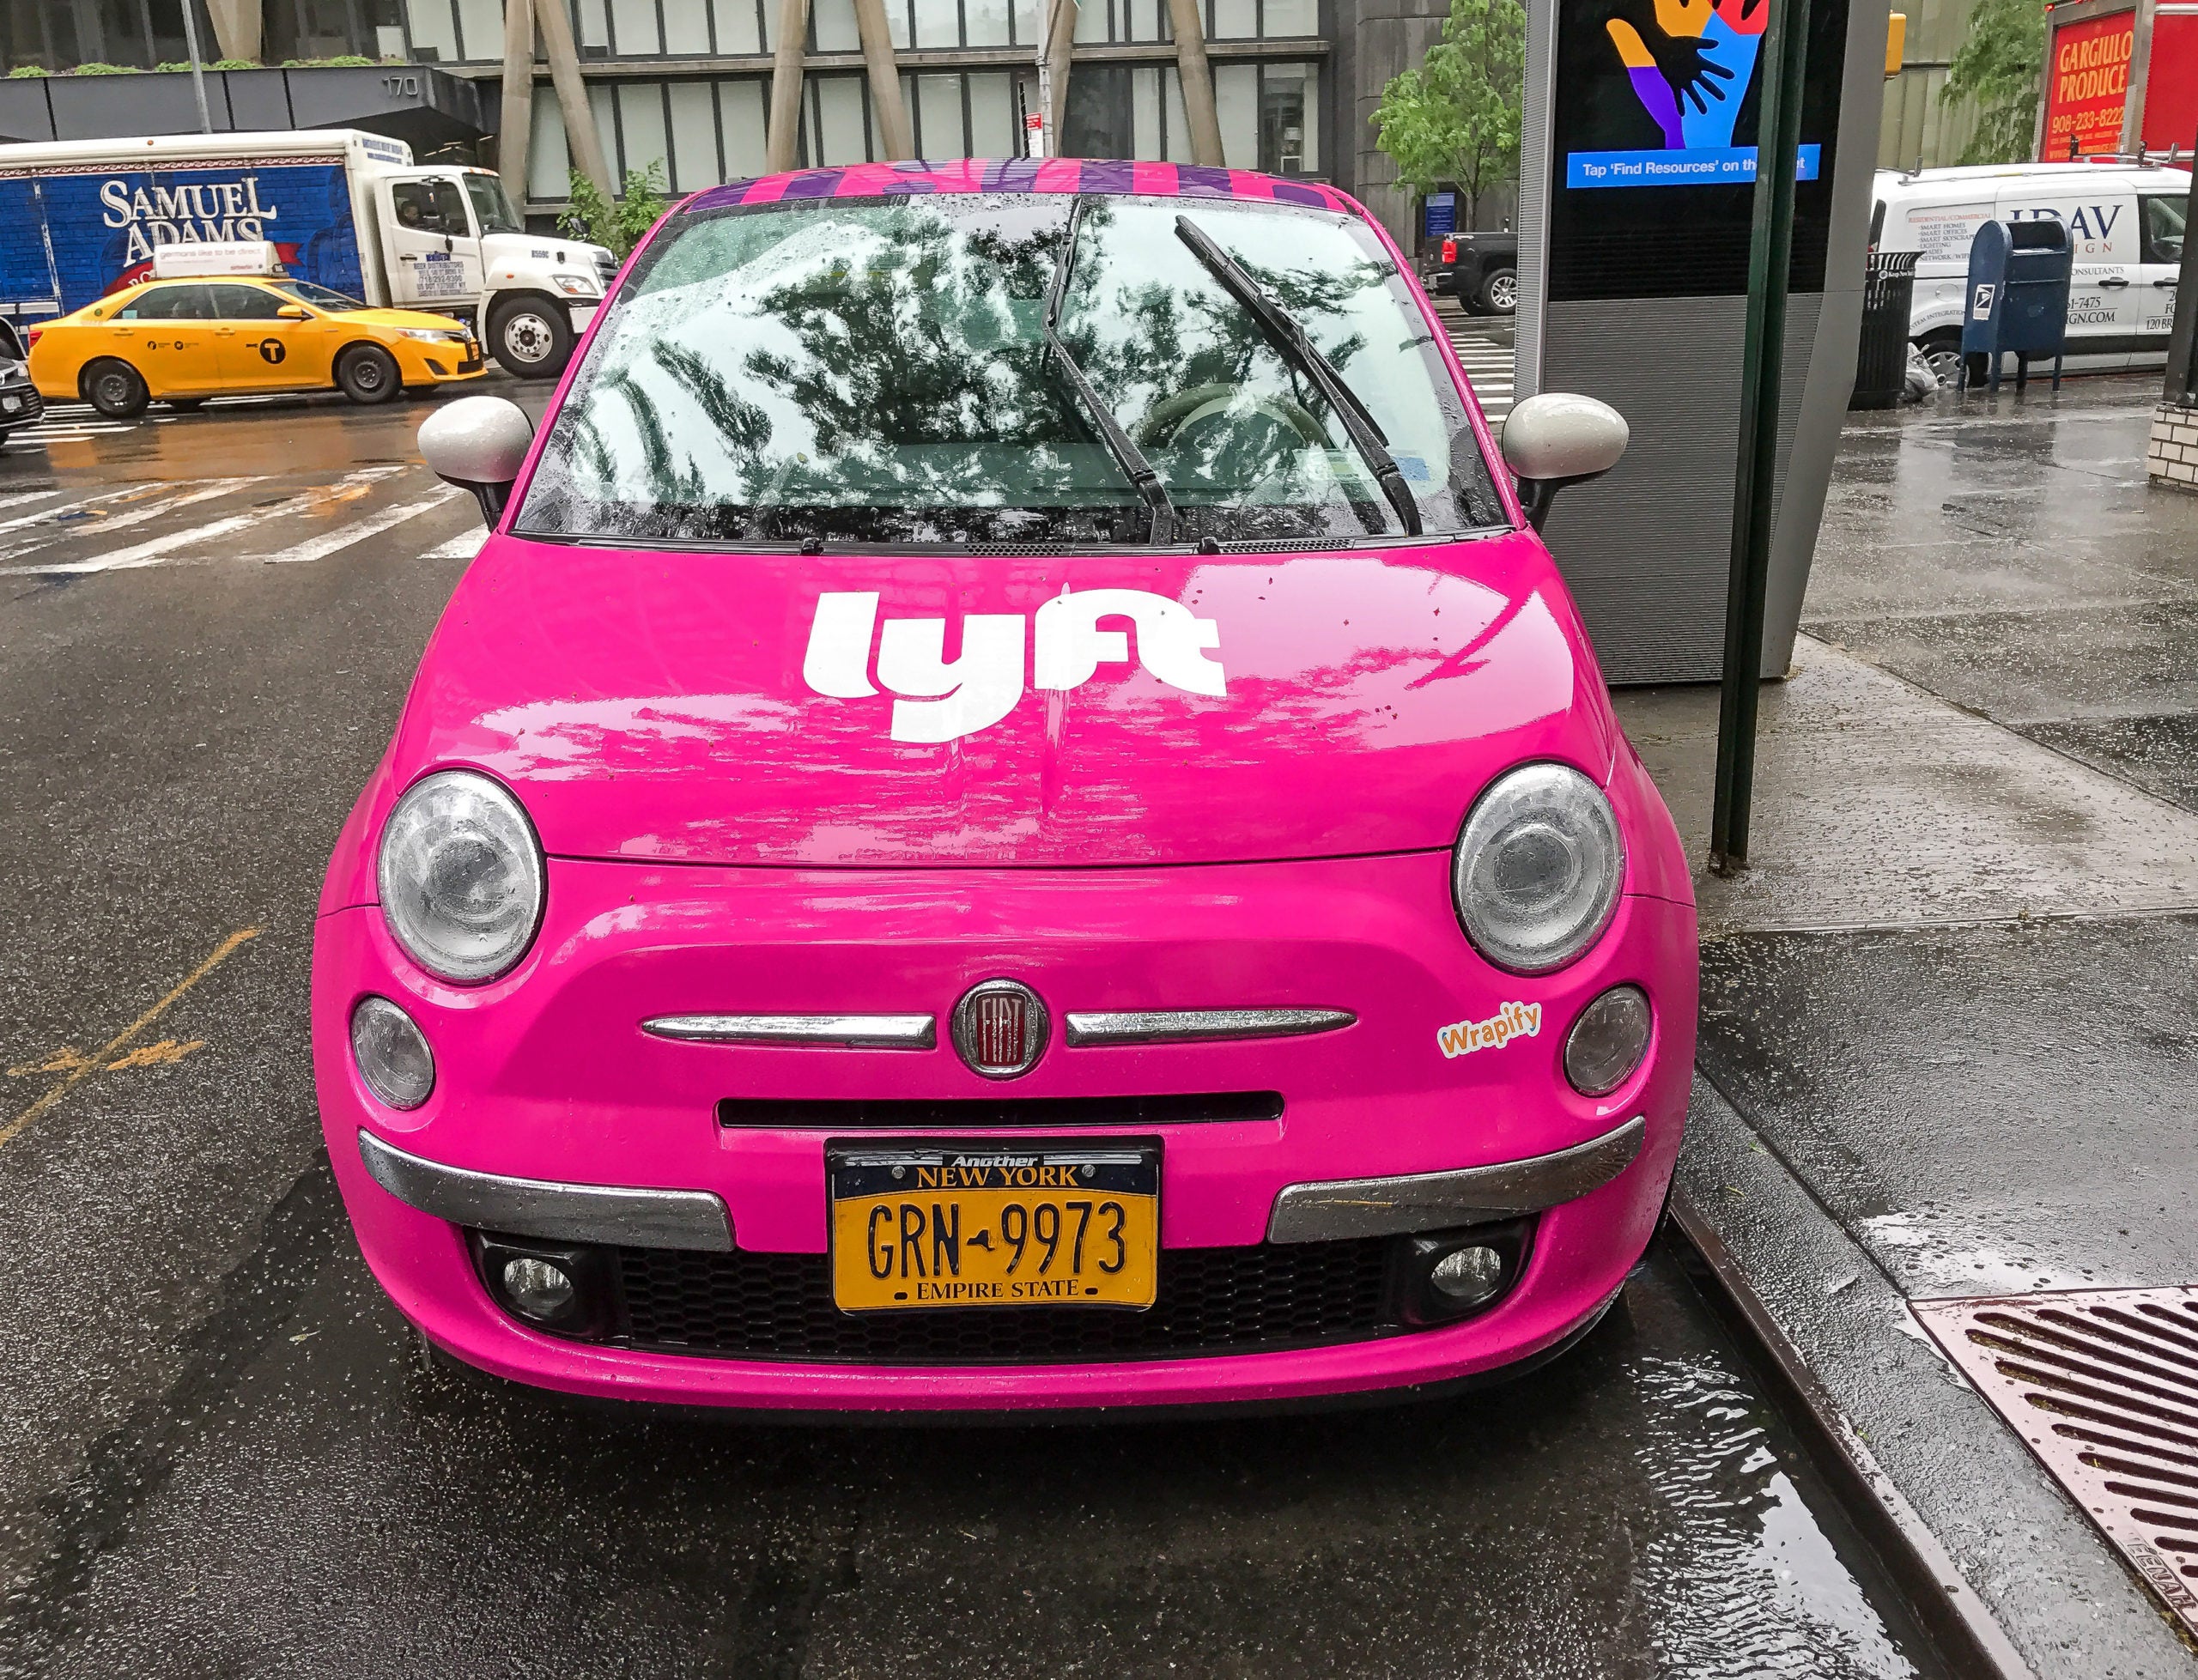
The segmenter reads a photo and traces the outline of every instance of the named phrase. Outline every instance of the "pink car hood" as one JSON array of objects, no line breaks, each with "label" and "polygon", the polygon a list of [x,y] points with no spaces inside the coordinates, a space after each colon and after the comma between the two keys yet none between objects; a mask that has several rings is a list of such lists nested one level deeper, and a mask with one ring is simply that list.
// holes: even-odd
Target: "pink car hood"
[{"label": "pink car hood", "polygon": [[430,646],[373,804],[437,766],[474,765],[504,779],[524,799],[553,856],[781,865],[1033,865],[1210,863],[1389,852],[1448,846],[1478,789],[1511,762],[1558,757],[1606,781],[1618,737],[1592,654],[1545,549],[1525,532],[1452,544],[1272,555],[792,555],[593,549],[493,537],[459,586]]}]

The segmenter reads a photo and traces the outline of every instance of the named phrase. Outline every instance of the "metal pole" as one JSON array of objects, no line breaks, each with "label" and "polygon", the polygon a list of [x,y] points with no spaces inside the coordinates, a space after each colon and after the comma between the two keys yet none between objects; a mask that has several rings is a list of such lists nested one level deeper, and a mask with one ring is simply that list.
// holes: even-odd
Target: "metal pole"
[{"label": "metal pole", "polygon": [[1719,874],[1734,873],[1746,864],[1770,549],[1803,81],[1808,47],[1809,0],[1765,0],[1770,9],[1764,47],[1742,388],[1709,865]]},{"label": "metal pole", "polygon": [[182,13],[200,132],[209,135],[212,133],[195,20],[196,0],[183,0]]},{"label": "metal pole", "polygon": [[[2186,234],[2179,273],[2163,396],[2165,403],[2182,407],[2198,407],[2198,251]],[[2198,208],[2198,173],[2193,173],[2194,185],[2186,206],[2186,228],[2190,210]],[[2198,157],[2198,145],[2194,146],[2194,157]]]}]

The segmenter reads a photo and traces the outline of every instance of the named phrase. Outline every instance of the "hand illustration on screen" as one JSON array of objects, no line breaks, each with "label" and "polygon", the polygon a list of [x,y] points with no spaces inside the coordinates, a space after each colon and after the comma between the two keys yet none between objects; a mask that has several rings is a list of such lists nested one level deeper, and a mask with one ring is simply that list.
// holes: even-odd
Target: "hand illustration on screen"
[{"label": "hand illustration on screen", "polygon": [[1605,28],[1627,70],[1636,98],[1663,133],[1665,146],[1671,149],[1729,148],[1738,109],[1752,78],[1768,11],[1762,0],[1613,0]]}]

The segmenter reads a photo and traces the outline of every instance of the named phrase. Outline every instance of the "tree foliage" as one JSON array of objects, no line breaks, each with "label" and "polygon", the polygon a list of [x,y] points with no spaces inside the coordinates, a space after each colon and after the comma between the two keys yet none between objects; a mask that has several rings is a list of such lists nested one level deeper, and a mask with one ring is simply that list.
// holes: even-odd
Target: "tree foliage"
[{"label": "tree foliage", "polygon": [[1387,83],[1376,118],[1379,146],[1396,164],[1400,181],[1423,194],[1454,183],[1475,210],[1481,195],[1513,178],[1518,165],[1521,134],[1526,14],[1518,0],[1453,0],[1440,41],[1430,49],[1420,69],[1405,71]]},{"label": "tree foliage", "polygon": [[666,165],[659,158],[644,168],[628,172],[621,197],[614,200],[604,194],[578,168],[568,171],[570,208],[559,217],[559,227],[567,236],[604,246],[622,260],[666,209]]},{"label": "tree foliage", "polygon": [[1968,36],[1953,58],[1940,99],[1950,104],[1968,97],[1975,102],[1978,123],[1959,160],[1964,165],[2028,161],[2034,141],[2046,42],[2044,12],[2035,0],[1980,0],[1970,17]]}]

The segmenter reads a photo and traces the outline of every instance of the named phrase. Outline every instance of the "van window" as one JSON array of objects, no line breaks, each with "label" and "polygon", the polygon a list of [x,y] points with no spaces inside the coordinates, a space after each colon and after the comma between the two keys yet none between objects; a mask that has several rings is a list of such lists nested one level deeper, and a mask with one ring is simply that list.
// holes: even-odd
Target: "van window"
[{"label": "van window", "polygon": [[2179,264],[2183,258],[2188,200],[2183,195],[2154,195],[2145,196],[2140,201],[2143,213],[2143,263]]}]

